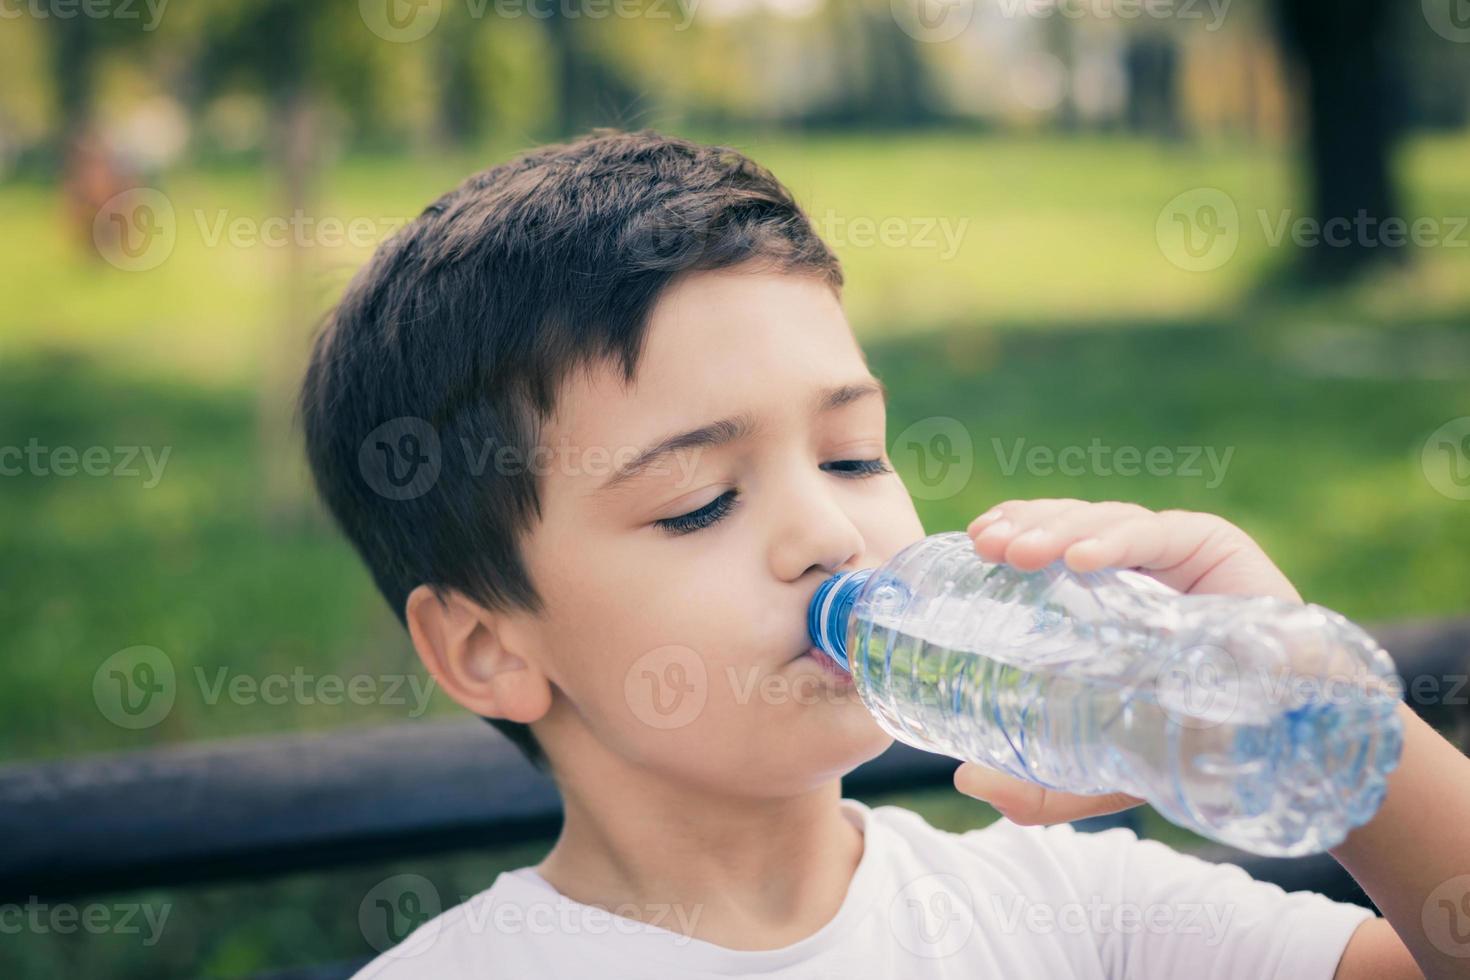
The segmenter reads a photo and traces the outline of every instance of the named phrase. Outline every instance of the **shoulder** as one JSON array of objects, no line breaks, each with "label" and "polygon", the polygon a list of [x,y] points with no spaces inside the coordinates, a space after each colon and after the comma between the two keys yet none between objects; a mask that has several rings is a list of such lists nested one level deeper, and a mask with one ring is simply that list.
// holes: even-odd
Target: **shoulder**
[{"label": "shoulder", "polygon": [[1083,833],[1067,823],[1047,826],[1022,826],[1002,818],[982,828],[954,831],[934,827],[922,815],[902,807],[889,805],[872,808],[873,821],[893,832],[907,850],[928,861],[980,862],[1003,869],[1010,868],[1033,880],[1036,876],[1072,877],[1081,862],[1095,870],[1102,865],[1117,866],[1127,862],[1145,862],[1170,855],[1183,857],[1160,843],[1139,839],[1131,829],[1119,828]]},{"label": "shoulder", "polygon": [[[353,975],[353,980],[419,980],[424,977],[446,978],[473,977],[488,980],[498,977],[519,977],[537,969],[546,969],[532,931],[510,927],[506,912],[514,913],[519,905],[508,900],[513,884],[508,874],[500,874],[491,887],[421,922],[403,937],[401,923],[438,908],[440,899],[430,883],[418,876],[399,876],[416,880],[407,884],[390,879],[372,892],[359,908],[359,922],[365,938],[382,953]],[[391,881],[396,886],[384,889]]]},{"label": "shoulder", "polygon": [[1255,879],[1238,865],[1208,861],[1118,827],[1089,833],[1067,825],[1021,826],[1002,819],[986,827],[957,833],[935,828],[917,814],[892,806],[875,808],[873,817],[906,841],[898,850],[913,853],[914,867],[924,864],[958,882],[952,887],[960,899],[973,898],[977,917],[989,916],[1001,937],[1019,929],[1033,937],[1084,934],[1095,948],[1105,975],[1180,977],[1225,966],[1218,975],[1272,977],[1330,977],[1351,934],[1374,912],[1309,891],[1287,892],[1275,884]]}]

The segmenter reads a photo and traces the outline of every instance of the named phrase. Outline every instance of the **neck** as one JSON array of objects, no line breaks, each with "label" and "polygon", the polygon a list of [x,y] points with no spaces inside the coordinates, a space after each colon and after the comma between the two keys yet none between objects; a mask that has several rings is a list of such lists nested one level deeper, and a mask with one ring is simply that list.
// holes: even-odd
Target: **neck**
[{"label": "neck", "polygon": [[604,753],[601,758],[559,778],[564,806],[564,824],[556,845],[536,869],[560,893],[583,904],[600,906],[631,918],[660,919],[659,926],[729,948],[749,950],[785,947],[814,933],[836,916],[863,852],[863,834],[840,813],[841,781],[835,777],[800,795],[767,798],[733,797],[627,765],[617,765]]}]

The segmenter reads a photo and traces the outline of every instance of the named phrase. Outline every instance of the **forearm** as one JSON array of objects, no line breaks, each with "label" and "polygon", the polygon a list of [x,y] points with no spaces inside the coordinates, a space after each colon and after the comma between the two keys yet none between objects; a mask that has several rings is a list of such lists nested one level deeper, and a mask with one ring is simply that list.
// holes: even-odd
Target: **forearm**
[{"label": "forearm", "polygon": [[1388,791],[1382,808],[1369,823],[1355,830],[1331,853],[1372,898],[1428,978],[1463,977],[1470,973],[1470,760],[1402,703],[1398,709],[1404,724],[1403,753],[1398,767],[1388,776]]}]

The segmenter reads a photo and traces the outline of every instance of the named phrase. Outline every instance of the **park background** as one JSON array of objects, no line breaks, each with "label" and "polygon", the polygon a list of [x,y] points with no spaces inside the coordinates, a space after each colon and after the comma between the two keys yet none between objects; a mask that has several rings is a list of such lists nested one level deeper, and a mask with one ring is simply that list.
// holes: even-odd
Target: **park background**
[{"label": "park background", "polygon": [[[377,242],[466,175],[521,150],[598,125],[647,127],[737,147],[771,168],[793,190],[845,263],[849,319],[891,393],[891,452],[930,531],[957,528],[1005,497],[1076,496],[1218,512],[1252,532],[1308,598],[1366,623],[1461,614],[1470,606],[1470,178],[1470,13],[1463,0],[1102,0],[929,3],[801,0],[520,0],[215,0],[205,3],[27,0],[0,9],[0,446],[34,449],[0,478],[0,626],[4,639],[0,764],[242,736],[415,721],[415,705],[210,697],[193,677],[422,675],[405,636],[310,493],[290,405],[314,325]],[[0,973],[9,976],[233,976],[372,953],[357,923],[359,902],[384,875],[413,870],[458,898],[486,888],[497,870],[539,860],[538,846],[123,897],[172,909],[157,945],[126,935],[23,933],[0,941]],[[181,680],[168,715],[141,729],[118,724],[93,685],[104,661],[141,645],[164,652]],[[1056,466],[1044,454],[1007,464],[1018,445],[1050,452],[1094,446],[1214,450],[1223,473]],[[892,797],[951,830],[984,825],[994,812],[948,790]],[[963,475],[928,473],[924,447],[950,453]],[[1312,233],[1335,217],[1353,228],[1335,245]],[[1148,830],[1184,846],[1190,839],[1149,814]],[[435,692],[423,717],[460,711]],[[76,462],[96,446],[94,473]]]}]

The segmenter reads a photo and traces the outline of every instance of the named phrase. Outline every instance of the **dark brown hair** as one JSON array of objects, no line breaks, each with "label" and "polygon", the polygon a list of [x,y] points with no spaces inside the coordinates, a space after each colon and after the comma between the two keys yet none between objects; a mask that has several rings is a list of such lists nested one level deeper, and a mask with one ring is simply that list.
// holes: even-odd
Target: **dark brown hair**
[{"label": "dark brown hair", "polygon": [[[491,609],[543,609],[523,562],[519,544],[540,517],[540,478],[527,466],[502,465],[504,460],[530,460],[561,383],[574,368],[604,362],[620,365],[625,382],[634,380],[650,308],[677,274],[762,260],[781,270],[819,276],[840,292],[841,267],[785,187],[770,172],[735,150],[642,131],[597,130],[572,142],[544,146],[470,177],[382,244],[352,281],[316,339],[299,400],[308,457],[319,492],[401,622],[408,594],[419,584],[460,591]],[[544,771],[547,761],[527,725],[487,718]]]}]

